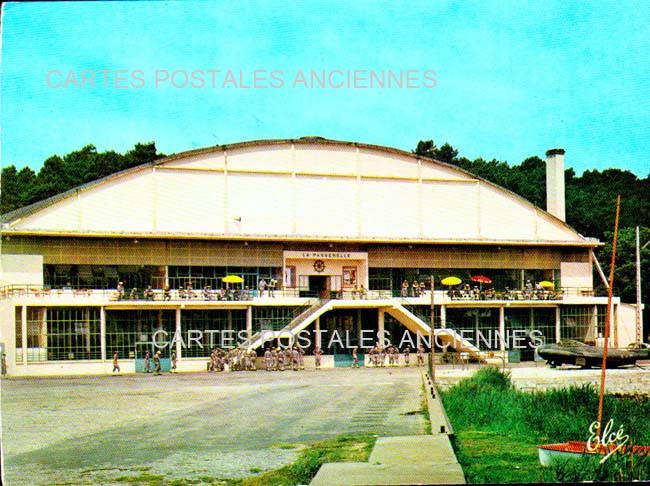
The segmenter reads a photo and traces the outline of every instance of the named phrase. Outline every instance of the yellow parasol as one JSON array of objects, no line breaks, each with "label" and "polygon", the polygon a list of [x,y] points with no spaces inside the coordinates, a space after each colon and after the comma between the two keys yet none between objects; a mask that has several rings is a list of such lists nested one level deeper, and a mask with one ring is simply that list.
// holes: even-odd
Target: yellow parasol
[{"label": "yellow parasol", "polygon": [[443,279],[441,282],[442,285],[446,285],[450,286],[459,284],[463,281],[459,278],[454,276],[450,276]]},{"label": "yellow parasol", "polygon": [[538,283],[544,288],[551,289],[555,288],[554,287],[554,283],[549,281],[542,281]]},{"label": "yellow parasol", "polygon": [[243,282],[243,278],[237,275],[228,275],[222,279],[223,282],[230,283],[241,283]]}]

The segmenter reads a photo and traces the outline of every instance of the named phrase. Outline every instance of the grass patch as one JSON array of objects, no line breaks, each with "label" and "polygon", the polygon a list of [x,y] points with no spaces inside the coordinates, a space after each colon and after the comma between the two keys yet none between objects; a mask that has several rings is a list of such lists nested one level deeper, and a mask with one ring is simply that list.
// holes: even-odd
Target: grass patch
[{"label": "grass patch", "polygon": [[[514,388],[509,373],[503,373],[496,367],[485,367],[469,378],[461,381],[453,387],[441,393],[445,408],[456,434],[453,444],[468,482],[485,483],[490,482],[597,481],[650,480],[650,458],[628,457],[611,458],[602,465],[587,464],[579,461],[551,468],[542,468],[539,463],[536,444],[588,439],[588,427],[596,418],[598,403],[598,392],[594,386],[576,386],[531,393],[521,392]],[[620,397],[606,395],[604,402],[604,422],[613,417],[617,428],[622,424],[632,444],[650,444],[650,427],[647,419],[650,415],[650,396]]]},{"label": "grass patch", "polygon": [[164,484],[165,475],[153,474],[147,473],[143,473],[143,474],[131,476],[121,476],[112,480],[118,482],[123,482],[129,484],[141,485],[154,486],[159,486]]},{"label": "grass patch", "polygon": [[432,429],[431,420],[428,407],[427,390],[425,383],[422,384],[421,407],[421,412],[425,421],[425,434],[430,435],[432,434]]},{"label": "grass patch", "polygon": [[462,467],[468,483],[517,482],[539,482],[542,478],[542,472],[538,460],[536,442],[530,440],[526,442],[517,437],[505,436],[495,432],[471,430],[455,431],[455,437],[452,442],[459,462]]},{"label": "grass patch", "polygon": [[353,436],[345,435],[339,437],[325,440],[304,448],[293,463],[251,478],[235,481],[231,483],[240,486],[271,486],[278,485],[289,486],[301,484],[308,484],[315,475],[322,464],[328,462],[360,462],[367,461],[376,440],[376,436]]}]

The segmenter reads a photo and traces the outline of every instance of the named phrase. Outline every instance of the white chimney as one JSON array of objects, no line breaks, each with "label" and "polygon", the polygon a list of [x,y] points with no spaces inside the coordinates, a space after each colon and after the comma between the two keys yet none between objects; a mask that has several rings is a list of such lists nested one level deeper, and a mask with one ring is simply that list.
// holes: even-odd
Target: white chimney
[{"label": "white chimney", "polygon": [[564,221],[566,220],[565,209],[565,179],[564,156],[565,150],[560,147],[555,149],[551,149],[546,152],[546,180],[547,202],[547,211],[551,214]]}]

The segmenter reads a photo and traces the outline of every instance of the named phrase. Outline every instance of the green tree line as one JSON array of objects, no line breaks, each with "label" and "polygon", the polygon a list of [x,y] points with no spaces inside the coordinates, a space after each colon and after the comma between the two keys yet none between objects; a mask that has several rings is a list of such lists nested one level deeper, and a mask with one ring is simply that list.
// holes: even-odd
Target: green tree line
[{"label": "green tree line", "polygon": [[[644,179],[640,179],[632,172],[620,169],[588,170],[578,177],[571,167],[565,171],[566,211],[567,223],[583,235],[600,239],[605,244],[595,251],[606,277],[609,277],[617,195],[621,194],[621,203],[614,285],[615,295],[620,295],[623,302],[636,303],[636,247],[635,227],[640,226],[640,247],[650,241],[650,174]],[[536,156],[525,159],[521,164],[512,166],[505,162],[495,160],[487,161],[481,158],[473,160],[458,156],[458,151],[447,142],[438,148],[433,140],[419,141],[413,153],[451,164],[506,188],[523,197],[542,209],[546,209],[545,161]],[[642,301],[650,305],[650,244],[641,251]],[[594,284],[601,293],[605,290],[600,275],[594,274]],[[650,329],[650,310],[645,310],[644,317],[646,329]]]},{"label": "green tree line", "polygon": [[63,156],[54,155],[46,159],[37,174],[27,166],[18,171],[14,165],[10,165],[2,169],[1,180],[0,214],[25,206],[63,192],[88,182],[93,181],[119,171],[150,162],[163,157],[165,154],[158,153],[154,142],[135,144],[134,148],[123,154],[112,151],[98,152],[95,146],[89,145]]}]

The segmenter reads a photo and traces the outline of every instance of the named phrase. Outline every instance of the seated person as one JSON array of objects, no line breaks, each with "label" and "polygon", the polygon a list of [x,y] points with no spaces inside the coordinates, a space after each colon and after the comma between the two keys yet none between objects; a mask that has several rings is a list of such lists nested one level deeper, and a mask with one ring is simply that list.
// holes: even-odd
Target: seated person
[{"label": "seated person", "polygon": [[171,299],[171,294],[170,289],[168,285],[166,285],[163,290],[163,299],[166,301],[170,301]]},{"label": "seated person", "polygon": [[151,286],[150,285],[145,289],[144,294],[144,296],[145,300],[149,300],[153,301],[155,296],[154,292]]},{"label": "seated person", "polygon": [[206,285],[203,290],[203,295],[205,300],[214,300],[214,295],[210,285]]},{"label": "seated person", "polygon": [[185,287],[186,297],[189,299],[191,299],[195,297],[196,295],[194,291],[193,292],[193,287],[191,282],[187,282]]},{"label": "seated person", "polygon": [[366,299],[367,295],[367,290],[363,284],[361,284],[359,288],[359,295],[361,299]]}]

